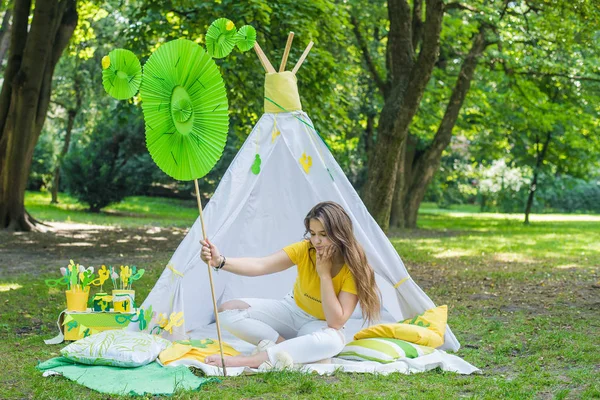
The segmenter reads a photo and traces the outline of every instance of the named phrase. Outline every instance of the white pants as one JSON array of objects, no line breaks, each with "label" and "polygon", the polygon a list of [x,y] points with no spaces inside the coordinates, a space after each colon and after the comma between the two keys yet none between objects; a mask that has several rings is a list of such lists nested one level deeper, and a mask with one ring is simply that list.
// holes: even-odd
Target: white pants
[{"label": "white pants", "polygon": [[345,345],[345,337],[343,331],[327,327],[327,321],[320,320],[307,313],[298,307],[291,295],[287,295],[283,300],[265,299],[239,299],[250,305],[248,309],[238,310],[226,310],[219,313],[220,323],[226,330],[241,339],[256,345],[262,340],[266,339],[276,342],[280,335],[287,340],[266,350],[270,361],[275,364],[275,355],[281,352],[286,352],[291,356],[295,363],[310,363],[333,357],[341,352]]}]

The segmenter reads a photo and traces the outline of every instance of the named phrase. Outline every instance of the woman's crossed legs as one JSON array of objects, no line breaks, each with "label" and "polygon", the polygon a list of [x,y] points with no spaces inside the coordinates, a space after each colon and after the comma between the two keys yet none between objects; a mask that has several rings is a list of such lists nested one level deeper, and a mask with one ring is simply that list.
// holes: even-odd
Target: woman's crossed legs
[{"label": "woman's crossed legs", "polygon": [[[266,339],[278,344],[265,350],[249,356],[242,355],[231,357],[225,357],[225,366],[245,366],[256,368],[266,360],[275,365],[277,353],[285,352],[293,359],[294,363],[309,363],[332,357],[339,353],[345,345],[345,339],[342,331],[327,327],[326,321],[318,320],[297,307],[292,298],[288,296],[284,300],[258,299],[232,300],[223,304],[219,309],[220,324],[227,330],[241,339],[256,345],[262,340]],[[221,366],[221,359],[219,353],[206,358],[206,364]]]}]

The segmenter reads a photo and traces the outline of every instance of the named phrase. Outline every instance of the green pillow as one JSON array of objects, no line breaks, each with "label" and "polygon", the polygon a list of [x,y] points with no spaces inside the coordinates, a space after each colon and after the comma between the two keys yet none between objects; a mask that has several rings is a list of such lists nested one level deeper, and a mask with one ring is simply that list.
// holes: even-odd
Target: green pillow
[{"label": "green pillow", "polygon": [[138,367],[151,363],[158,357],[159,353],[170,345],[169,341],[158,336],[140,332],[135,332],[123,330],[108,330],[87,337],[72,343],[62,349],[61,352],[62,356],[68,359],[82,364],[124,367]]},{"label": "green pillow", "polygon": [[382,363],[390,363],[403,358],[416,358],[423,355],[431,354],[435,349],[429,347],[423,346],[397,339],[385,338],[368,338],[364,339],[355,340],[347,344],[340,354],[336,357],[348,360],[361,361],[374,361]]}]

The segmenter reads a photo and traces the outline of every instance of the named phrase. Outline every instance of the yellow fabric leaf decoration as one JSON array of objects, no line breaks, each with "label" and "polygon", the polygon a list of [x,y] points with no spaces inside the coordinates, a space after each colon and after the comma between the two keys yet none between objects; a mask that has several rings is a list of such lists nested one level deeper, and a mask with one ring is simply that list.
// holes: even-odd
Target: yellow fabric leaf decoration
[{"label": "yellow fabric leaf decoration", "polygon": [[308,174],[310,169],[312,165],[312,158],[311,156],[307,156],[304,152],[299,160],[306,174]]}]

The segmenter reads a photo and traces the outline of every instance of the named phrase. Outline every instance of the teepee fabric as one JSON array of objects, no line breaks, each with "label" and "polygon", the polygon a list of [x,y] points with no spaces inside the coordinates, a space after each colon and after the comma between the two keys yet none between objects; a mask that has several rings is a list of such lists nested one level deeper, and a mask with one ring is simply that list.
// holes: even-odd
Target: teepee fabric
[{"label": "teepee fabric", "polygon": [[[290,112],[266,112],[260,119],[225,173],[217,189],[204,210],[205,224],[209,238],[226,257],[262,257],[273,253],[292,243],[302,240],[304,233],[303,219],[310,209],[320,201],[333,201],[341,204],[351,217],[355,233],[376,273],[377,282],[382,294],[383,314],[388,321],[397,321],[412,317],[436,306],[410,277],[399,255],[371,215],[322,140],[313,127],[313,123],[303,110]],[[172,339],[185,339],[199,335],[206,335],[210,325],[214,323],[214,315],[206,265],[200,259],[202,232],[198,219],[174,254],[162,275],[142,306],[146,308],[151,305],[156,313],[168,314],[183,311],[184,323],[170,332],[164,332],[164,337]],[[213,274],[218,304],[231,299],[254,297],[279,299],[292,290],[297,271],[295,267],[279,273],[260,277],[243,277],[223,271]],[[358,308],[346,327],[346,337],[351,338],[362,326],[361,314]],[[459,344],[448,326],[442,349],[458,350]],[[297,92],[295,77],[279,80],[289,82],[289,87],[280,87],[279,91],[289,97],[289,91]],[[447,369],[465,373],[472,373],[476,368],[454,356],[446,355],[457,359],[470,367]],[[434,365],[445,367],[441,361]],[[278,99],[270,99],[275,105]]]}]

